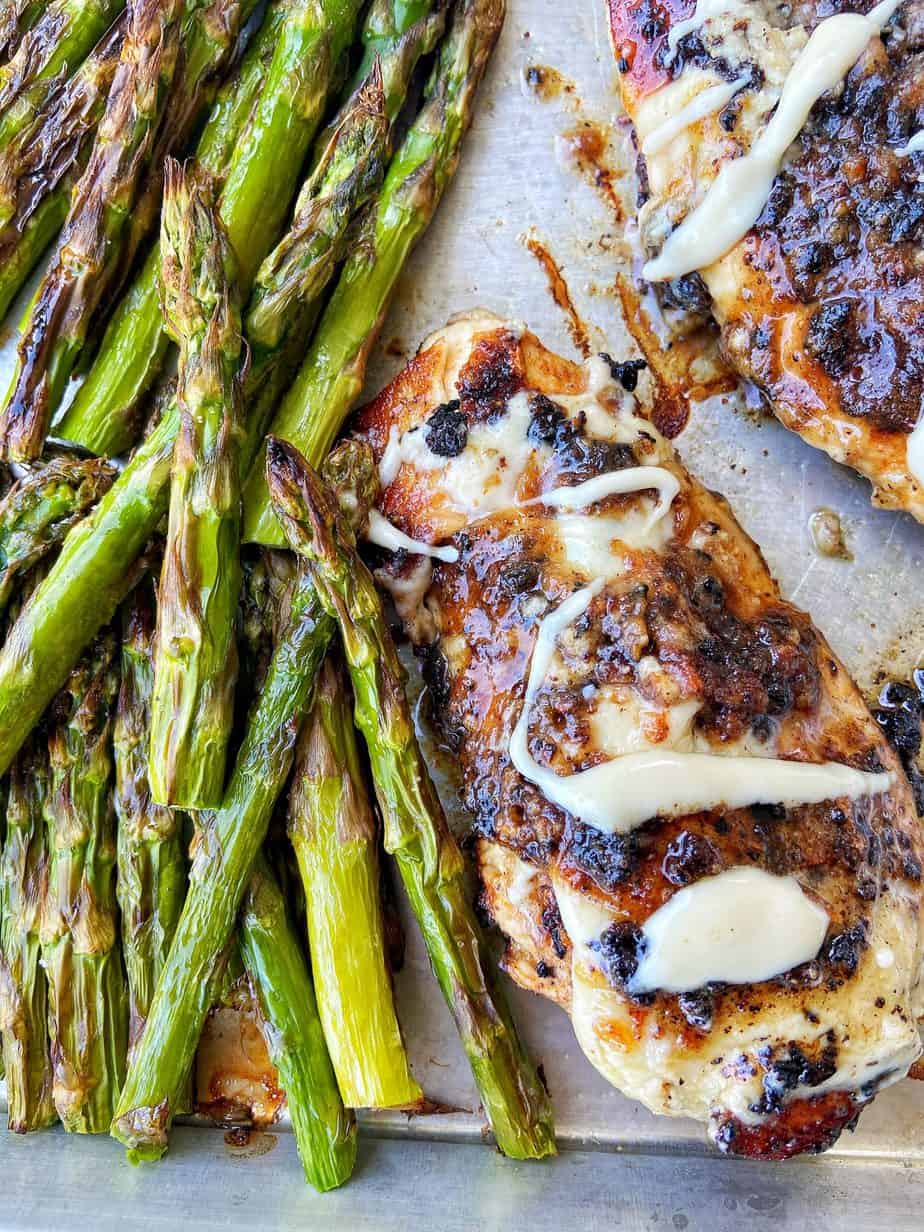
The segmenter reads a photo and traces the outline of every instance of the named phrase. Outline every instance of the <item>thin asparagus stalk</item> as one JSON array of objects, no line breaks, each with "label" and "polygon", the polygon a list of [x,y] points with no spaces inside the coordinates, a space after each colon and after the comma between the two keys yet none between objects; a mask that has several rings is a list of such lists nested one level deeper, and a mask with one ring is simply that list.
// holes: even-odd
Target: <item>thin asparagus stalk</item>
[{"label": "thin asparagus stalk", "polygon": [[52,100],[62,81],[77,69],[125,6],[125,0],[54,0],[23,37],[10,60],[0,68],[0,152],[30,128],[39,114]]},{"label": "thin asparagus stalk", "polygon": [[[238,258],[241,290],[248,294],[257,269],[278,237],[298,183],[302,165],[324,109],[337,65],[352,40],[360,0],[290,0],[263,88],[246,129],[238,140],[220,199],[220,214]],[[157,267],[151,256],[128,293],[129,300],[112,321],[87,380],[61,424],[59,434],[98,453],[114,455],[135,441],[132,407],[155,379],[165,354],[157,294]]]},{"label": "thin asparagus stalk", "polygon": [[174,451],[167,542],[159,591],[157,644],[148,777],[156,803],[194,808],[216,807],[221,801],[228,743],[233,723],[233,700],[238,664],[234,624],[240,592],[239,536],[240,530],[239,449],[242,426],[239,374],[241,351],[240,314],[231,246],[217,216],[214,183],[193,165],[183,171],[173,159],[168,162],[161,235],[165,321],[181,350],[177,393],[181,428]]},{"label": "thin asparagus stalk", "polygon": [[310,955],[321,1021],[343,1099],[351,1107],[411,1106],[421,1101],[423,1093],[411,1074],[395,1009],[383,932],[376,820],[366,792],[352,720],[349,687],[337,655],[329,655],[321,671],[314,706],[300,738],[290,797],[288,827],[305,891]]},{"label": "thin asparagus stalk", "polygon": [[48,1034],[48,990],[46,976],[40,965],[40,926],[47,879],[47,848],[43,808],[48,785],[47,749],[42,731],[36,731],[11,767],[6,817],[6,834],[0,868],[0,1019],[7,1090],[9,1128],[21,1134],[53,1123],[57,1118],[52,1097],[52,1073]]},{"label": "thin asparagus stalk", "polygon": [[[199,845],[192,864],[189,890],[166,966],[161,973],[145,1030],[134,1053],[112,1126],[112,1134],[127,1147],[132,1160],[159,1158],[166,1150],[168,1129],[176,1110],[177,1092],[189,1068],[211,1000],[211,984],[268,828],[273,809],[288,777],[301,724],[311,703],[315,679],[333,632],[333,622],[320,611],[311,586],[300,573],[293,588],[289,623],[276,648],[261,692],[254,706],[221,807],[209,820],[206,842]],[[353,474],[351,496],[358,520],[366,517],[377,480],[371,464],[362,474]]]},{"label": "thin asparagus stalk", "polygon": [[80,459],[63,455],[54,458],[17,482],[0,502],[0,613],[7,606],[19,578],[59,543],[76,523],[110,486],[116,471],[108,462],[98,459]]},{"label": "thin asparagus stalk", "polygon": [[302,188],[289,229],[258,270],[246,316],[246,330],[251,355],[254,435],[259,437],[291,371],[290,354],[301,349],[314,317],[314,307],[350,244],[352,220],[380,187],[385,165],[388,135],[380,66],[376,63],[369,78],[344,110],[317,167]]},{"label": "thin asparagus stalk", "polygon": [[111,286],[119,264],[122,237],[138,195],[140,182],[151,154],[177,64],[184,0],[130,0],[128,29],[114,79],[87,168],[76,187],[68,217],[54,257],[38,291],[17,352],[17,365],[0,419],[0,449],[8,460],[27,460],[39,456],[52,415],[60,401],[86,335],[89,320]]},{"label": "thin asparagus stalk", "polygon": [[372,576],[357,555],[353,533],[334,499],[293,446],[271,437],[266,450],[269,486],[291,547],[307,562],[322,607],[339,625],[355,696],[355,720],[365,738],[383,820],[385,849],[394,857],[427,947],[431,964],[460,1035],[500,1150],[516,1158],[541,1157],[556,1151],[549,1098],[519,1038],[499,986],[491,989],[492,960],[466,894],[464,860],[450,831],[418,745],[404,689],[404,677]]},{"label": "thin asparagus stalk", "polygon": [[241,945],[244,963],[256,991],[262,1015],[270,1028],[267,1034],[270,1057],[277,1070],[286,1099],[306,1180],[321,1192],[341,1186],[353,1172],[357,1147],[355,1118],[344,1107],[323,1032],[311,980],[297,938],[287,917],[285,901],[265,860],[260,857],[247,889],[241,912]]},{"label": "thin asparagus stalk", "polygon": [[[139,413],[144,404],[144,396],[161,369],[169,344],[160,309],[160,246],[155,241],[142,266],[108,322],[94,363],[57,428],[59,435],[101,455],[119,455],[136,442],[143,422]],[[224,178],[237,147],[249,125],[267,76],[286,13],[285,0],[271,0],[264,21],[254,36],[238,71],[221,87],[197,147],[196,160],[202,168],[218,178]]]},{"label": "thin asparagus stalk", "polygon": [[[456,12],[429,85],[427,101],[389,167],[369,241],[359,244],[347,263],[315,333],[306,360],[273,419],[271,433],[296,444],[314,462],[325,455],[343,419],[362,389],[367,361],[399,275],[413,245],[427,227],[458,162],[461,140],[470,122],[474,97],[504,19],[504,0],[463,0]],[[262,451],[253,464],[245,487],[244,540],[276,545],[283,543],[282,531],[269,504]]]},{"label": "thin asparagus stalk", "polygon": [[103,36],[95,48],[32,127],[25,130],[0,153],[0,317],[4,316],[46,247],[52,242],[67,218],[71,192],[84,163],[104,109],[118,62],[127,21],[124,12]]},{"label": "thin asparagus stalk", "polygon": [[128,999],[118,942],[115,885],[116,844],[112,795],[112,716],[118,685],[115,638],[107,631],[74,670],[53,708],[49,740],[51,787],[45,806],[50,855],[49,886],[41,932],[43,964],[48,975],[55,1105],[64,1127],[71,1132],[96,1133],[107,1130],[124,1075],[127,1043]]},{"label": "thin asparagus stalk", "polygon": [[[430,53],[444,32],[448,0],[373,0],[365,19],[361,36],[363,54],[347,91],[348,97],[355,93],[367,79],[377,58],[380,62],[388,117],[392,122],[405,103],[410,78],[420,58]],[[326,142],[330,136],[329,132],[321,135]]]},{"label": "thin asparagus stalk", "polygon": [[122,613],[121,678],[113,735],[116,782],[115,802],[118,824],[117,861],[117,896],[121,913],[121,935],[129,992],[129,1054],[137,1043],[148,1014],[157,979],[165,963],[185,897],[187,876],[182,813],[156,805],[151,798],[147,770],[155,623],[155,601],[152,581],[145,577],[125,603]]},{"label": "thin asparagus stalk", "polygon": [[0,9],[0,62],[6,62],[14,53],[23,35],[32,27],[42,14],[47,6],[48,0],[5,0]]},{"label": "thin asparagus stalk", "polygon": [[163,196],[165,160],[175,151],[182,152],[214,99],[220,79],[233,55],[241,29],[259,0],[186,0],[186,14],[182,28],[181,59],[151,155],[149,168],[126,231],[114,286],[121,287],[134,265],[137,254],[156,226]]}]

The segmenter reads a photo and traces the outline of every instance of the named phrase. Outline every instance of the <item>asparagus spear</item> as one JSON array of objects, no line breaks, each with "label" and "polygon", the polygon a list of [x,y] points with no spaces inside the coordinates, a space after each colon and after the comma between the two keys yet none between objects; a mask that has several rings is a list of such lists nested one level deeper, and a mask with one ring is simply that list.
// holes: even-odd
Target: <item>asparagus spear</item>
[{"label": "asparagus spear", "polygon": [[7,606],[18,579],[63,539],[70,529],[110,486],[115,473],[114,468],[104,460],[75,458],[62,455],[54,458],[17,482],[0,502],[0,613]]},{"label": "asparagus spear", "polygon": [[288,827],[305,890],[310,954],[321,1020],[342,1096],[350,1107],[410,1106],[422,1100],[422,1091],[411,1075],[395,1010],[383,934],[377,851],[377,825],[366,791],[350,710],[349,687],[338,655],[329,655],[321,672],[314,706],[300,738],[290,798]]},{"label": "asparagus spear", "polygon": [[[257,269],[279,235],[299,177],[301,167],[321,117],[339,60],[351,42],[360,0],[289,0],[264,86],[245,132],[239,136],[220,200],[220,214],[238,258],[242,292],[248,293]],[[129,291],[125,307],[114,317],[87,380],[61,424],[61,435],[99,453],[115,454],[134,442],[133,406],[156,377],[164,357],[156,281],[157,269],[150,256],[141,274]]]},{"label": "asparagus spear", "polygon": [[[255,391],[250,410],[252,437],[259,441],[294,365],[293,355],[299,353],[314,321],[319,297],[347,250],[351,237],[350,223],[378,189],[383,175],[388,135],[380,66],[375,65],[369,79],[348,103],[313,174],[304,182],[288,232],[258,270],[246,316],[246,330],[251,357],[250,387]],[[246,467],[252,459],[252,450],[245,460]]]},{"label": "asparagus spear", "polygon": [[431,964],[458,1029],[501,1151],[516,1158],[540,1157],[555,1152],[551,1112],[547,1094],[521,1043],[499,987],[491,989],[488,974],[493,963],[466,894],[464,860],[450,831],[418,745],[404,690],[403,674],[372,577],[357,555],[353,533],[330,493],[292,445],[271,437],[266,448],[269,486],[291,547],[308,563],[322,608],[339,624],[355,696],[355,720],[365,738],[382,815],[386,850],[393,855],[427,946]]},{"label": "asparagus spear", "polygon": [[150,158],[150,166],[127,227],[114,286],[121,287],[132,269],[138,252],[156,226],[163,196],[165,159],[174,151],[183,151],[215,96],[220,78],[233,55],[241,29],[259,0],[186,0],[186,15],[182,30],[182,57]]},{"label": "asparagus spear", "polygon": [[[164,1154],[178,1091],[189,1066],[211,1001],[210,985],[227,943],[255,861],[266,835],[273,808],[291,769],[298,733],[311,700],[315,679],[333,632],[333,622],[319,608],[312,587],[300,573],[293,588],[289,624],[274,653],[264,685],[254,707],[220,809],[210,818],[205,842],[200,843],[192,864],[189,890],[171,950],[157,986],[144,1033],[133,1056],[112,1127],[112,1134],[128,1148],[131,1160],[154,1159]],[[371,462],[351,475],[351,497],[358,520],[365,518],[377,480]]]},{"label": "asparagus spear", "polygon": [[265,860],[260,858],[247,888],[241,914],[241,947],[245,965],[255,989],[263,1017],[269,1027],[267,1034],[270,1055],[285,1095],[306,1180],[322,1192],[344,1184],[353,1171],[357,1150],[355,1118],[344,1107],[325,1041],[311,980],[299,944],[286,913],[285,901]]},{"label": "asparagus spear", "polygon": [[[170,462],[180,417],[175,403],[166,407],[160,420],[91,517],[75,528],[65,544],[60,557],[27,613],[16,623],[0,654],[0,774],[88,642],[111,617],[125,590],[124,575],[166,511]],[[264,420],[257,412],[251,413],[241,453],[244,459],[252,458],[259,444]],[[260,373],[252,368],[245,384],[245,405],[254,403],[261,392]],[[332,437],[340,421],[330,427]],[[302,285],[314,285],[309,278]]]},{"label": "asparagus spear", "polygon": [[241,352],[240,319],[233,260],[228,238],[216,215],[214,182],[192,165],[185,172],[172,160],[168,161],[161,234],[165,321],[181,350],[177,393],[181,426],[174,453],[167,543],[159,591],[157,647],[151,722],[149,773],[152,796],[157,803],[195,808],[215,807],[221,800],[238,665],[234,626],[241,579],[239,560],[240,501],[238,448],[242,429],[238,372]]},{"label": "asparagus spear", "polygon": [[23,37],[10,60],[0,68],[0,152],[30,128],[41,111],[49,104],[61,82],[79,66],[125,6],[125,0],[54,0]]},{"label": "asparagus spear", "polygon": [[124,12],[103,36],[99,43],[33,126],[24,130],[0,154],[0,318],[4,315],[46,247],[50,244],[66,220],[72,188],[81,170],[103,111],[118,62],[127,21]]},{"label": "asparagus spear", "polygon": [[[368,77],[376,60],[380,60],[388,119],[393,122],[404,103],[410,78],[420,58],[433,50],[445,27],[447,0],[373,0],[365,19],[361,36],[363,54],[348,88],[348,96],[356,92]],[[329,141],[329,132],[321,137]]]},{"label": "asparagus spear", "polygon": [[45,974],[40,965],[40,926],[47,873],[47,853],[43,807],[48,784],[48,759],[41,732],[35,732],[11,767],[6,817],[6,834],[0,868],[0,1025],[7,1090],[9,1128],[20,1133],[48,1126],[57,1119],[52,1096],[52,1075],[48,1035],[48,990]]},{"label": "asparagus spear", "polygon": [[[125,452],[137,438],[144,395],[161,367],[169,345],[160,310],[160,247],[155,241],[141,269],[117,307],[104,332],[97,358],[59,425],[59,435],[97,453],[115,455]],[[271,0],[264,20],[254,36],[238,71],[221,87],[197,147],[196,160],[203,169],[223,179],[236,148],[248,126],[270,68],[286,11],[284,0]]]},{"label": "asparagus spear", "polygon": [[186,875],[182,814],[153,803],[146,772],[153,673],[155,610],[153,584],[145,577],[126,602],[122,614],[121,679],[113,736],[116,781],[115,804],[118,822],[117,865],[117,894],[121,915],[121,936],[129,990],[129,1051],[133,1050],[146,1021],[156,982],[168,954],[185,895]]},{"label": "asparagus spear", "polygon": [[[504,0],[461,0],[429,84],[427,101],[390,165],[369,240],[359,244],[344,269],[315,334],[305,362],[271,423],[273,434],[293,442],[313,460],[324,456],[341,422],[362,389],[367,358],[382,323],[390,297],[411,248],[428,225],[457,164],[461,141],[470,121],[474,96],[503,22]],[[244,540],[281,545],[282,532],[269,504],[262,452],[253,463],[245,488]]]},{"label": "asparagus spear", "polygon": [[55,1106],[67,1131],[94,1133],[107,1129],[125,1070],[128,1005],[124,975],[117,941],[114,813],[111,793],[112,755],[111,751],[112,713],[118,687],[115,639],[109,631],[100,637],[72,673],[53,707],[49,744],[51,787],[46,803],[46,821],[50,853],[49,886],[41,932],[43,966],[48,974]]},{"label": "asparagus spear", "polygon": [[89,317],[99,306],[117,271],[121,239],[138,194],[140,180],[148,162],[177,64],[183,0],[130,0],[128,31],[89,163],[74,192],[69,215],[52,262],[38,291],[18,349],[17,365],[0,419],[0,450],[8,460],[25,460],[39,456],[52,413],[58,405],[86,335]]},{"label": "asparagus spear", "polygon": [[47,6],[47,0],[5,0],[0,9],[0,62],[6,62],[15,51],[23,35],[32,27],[42,14]]}]

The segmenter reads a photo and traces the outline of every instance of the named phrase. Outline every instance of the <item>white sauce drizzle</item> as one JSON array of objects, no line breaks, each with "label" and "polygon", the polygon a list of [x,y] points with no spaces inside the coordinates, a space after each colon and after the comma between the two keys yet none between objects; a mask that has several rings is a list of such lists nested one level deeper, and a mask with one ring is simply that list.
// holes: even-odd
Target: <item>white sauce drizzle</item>
[{"label": "white sauce drizzle", "polygon": [[742,757],[661,750],[629,754],[564,777],[536,762],[528,748],[529,710],[553,660],[558,635],[584,613],[605,584],[602,577],[565,599],[540,625],[533,654],[523,707],[510,741],[509,753],[516,770],[541,790],[549,800],[587,824],[607,833],[627,833],[656,816],[680,816],[723,806],[731,810],[763,803],[793,807],[843,797],[853,799],[887,792],[893,781],[890,773],[869,774],[839,763],[808,763],[761,757]]},{"label": "white sauce drizzle", "polygon": [[789,72],[776,110],[746,155],[725,163],[701,202],[668,237],[659,256],[646,263],[642,272],[647,281],[669,280],[713,264],[746,235],[763,211],[784,155],[805,125],[812,107],[823,94],[838,85],[872,39],[900,6],[903,0],[884,0],[867,15],[842,12],[824,20],[817,26]]},{"label": "white sauce drizzle", "polygon": [[906,145],[896,149],[896,154],[903,157],[919,151],[924,151],[924,129],[913,136]]},{"label": "white sauce drizzle", "polygon": [[642,142],[642,152],[647,157],[658,153],[687,128],[710,115],[723,109],[737,92],[749,84],[751,78],[742,76],[731,82],[722,82],[701,91],[675,115],[668,118],[654,128]]},{"label": "white sauce drizzle", "polygon": [[675,50],[680,40],[687,34],[703,25],[707,20],[732,12],[743,12],[746,6],[738,0],[696,0],[694,12],[691,17],[674,25],[668,35],[668,44],[671,51]]},{"label": "white sauce drizzle", "polygon": [[640,466],[605,473],[573,486],[561,486],[519,503],[523,507],[542,505],[573,511],[583,509],[612,495],[637,492],[654,488],[659,494],[659,500],[651,516],[651,523],[657,522],[666,515],[680,490],[680,483],[674,474],[662,467]]},{"label": "white sauce drizzle", "polygon": [[633,995],[658,990],[677,993],[699,988],[714,981],[732,984],[751,984],[772,978],[817,957],[829,924],[828,912],[808,897],[795,877],[774,875],[758,868],[734,867],[681,889],[647,919],[641,928],[648,946],[627,988]]},{"label": "white sauce drizzle", "polygon": [[373,508],[370,512],[366,537],[369,542],[392,551],[404,550],[410,553],[434,558],[447,563],[456,563],[459,558],[459,550],[450,546],[435,546],[412,538],[403,532]]}]

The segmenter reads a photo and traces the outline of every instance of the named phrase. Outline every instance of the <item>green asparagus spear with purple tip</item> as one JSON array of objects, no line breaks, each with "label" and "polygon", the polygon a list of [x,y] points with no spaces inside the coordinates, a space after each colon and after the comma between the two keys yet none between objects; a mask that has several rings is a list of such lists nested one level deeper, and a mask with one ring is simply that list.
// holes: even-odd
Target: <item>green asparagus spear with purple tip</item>
[{"label": "green asparagus spear with purple tip", "polygon": [[[428,88],[425,104],[389,166],[373,226],[347,263],[314,335],[307,357],[272,421],[272,433],[297,445],[313,461],[325,455],[343,419],[362,389],[367,361],[399,275],[412,248],[429,223],[458,162],[461,141],[471,119],[474,97],[505,17],[503,0],[462,0],[441,48]],[[283,535],[269,503],[262,451],[253,463],[245,488],[244,540],[280,545]]]},{"label": "green asparagus spear with purple tip", "polygon": [[153,798],[158,804],[198,808],[214,807],[221,801],[238,663],[234,623],[240,591],[239,536],[240,526],[239,449],[242,426],[239,375],[241,347],[239,303],[230,243],[217,215],[214,182],[192,163],[184,171],[176,161],[168,160],[161,231],[164,315],[168,330],[180,347],[177,397],[181,422],[173,457],[168,531],[158,598],[156,666],[151,711],[149,778]]},{"label": "green asparagus spear with purple tip", "polygon": [[118,684],[115,637],[109,631],[100,637],[73,671],[50,711],[48,744],[51,778],[45,812],[49,851],[48,889],[41,932],[42,961],[48,976],[54,1103],[63,1125],[69,1132],[98,1133],[108,1129],[125,1071],[129,1003],[119,947],[115,885],[116,843],[112,787],[112,720]]},{"label": "green asparagus spear with purple tip", "polygon": [[454,1018],[500,1150],[516,1158],[541,1157],[555,1152],[551,1108],[546,1091],[519,1038],[500,988],[491,986],[492,959],[468,899],[463,857],[450,831],[418,745],[404,689],[404,677],[372,576],[357,554],[353,532],[333,497],[293,446],[271,437],[267,445],[267,473],[272,497],[291,546],[308,565],[323,609],[339,626],[354,691],[356,723],[364,735],[384,825],[385,848],[395,859],[443,995]]},{"label": "green asparagus spear with purple tip", "polygon": [[321,1192],[341,1186],[352,1174],[357,1150],[355,1117],[345,1107],[326,1045],[311,980],[298,939],[287,916],[285,900],[265,860],[259,857],[249,883],[241,911],[240,939],[243,961],[254,986],[263,1018],[268,1026],[267,1036],[270,1058],[278,1072],[280,1084],[286,1094],[287,1104],[306,1180]]}]

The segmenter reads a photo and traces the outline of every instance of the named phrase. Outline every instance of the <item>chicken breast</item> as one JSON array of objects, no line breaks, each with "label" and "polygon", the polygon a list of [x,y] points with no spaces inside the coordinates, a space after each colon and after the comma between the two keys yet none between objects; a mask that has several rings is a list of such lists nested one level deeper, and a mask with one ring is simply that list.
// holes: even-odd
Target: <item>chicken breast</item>
[{"label": "chicken breast", "polygon": [[740,529],[726,503],[694,481],[634,401],[634,368],[602,357],[580,367],[551,353],[526,329],[483,312],[460,317],[426,341],[412,363],[354,419],[353,431],[373,447],[384,483],[373,538],[404,546],[381,552],[378,571],[421,658],[442,734],[458,761],[476,841],[483,907],[507,937],[506,968],[516,981],[565,1007],[586,1056],[612,1084],[657,1112],[700,1118],[723,1150],[769,1159],[826,1148],[880,1088],[904,1076],[921,1051],[916,1024],[921,958],[921,839],[907,779],[846,672],[806,615],[782,600],[757,548]]},{"label": "chicken breast", "polygon": [[[913,140],[924,128],[924,2],[905,0],[877,34],[872,35],[841,83],[820,97],[777,168],[756,224],[714,260],[671,285],[673,298],[699,300],[705,283],[727,358],[736,370],[759,385],[781,423],[872,481],[875,503],[905,510],[924,521],[924,432],[911,436],[924,414],[924,147]],[[708,194],[722,168],[756,150],[787,82],[791,88],[809,73],[804,61],[793,69],[812,32],[833,13],[871,11],[871,0],[842,5],[813,0],[784,5],[777,0],[701,0],[695,11],[689,0],[608,0],[623,103],[637,130],[645,199],[640,214],[643,243],[653,257]]]}]

